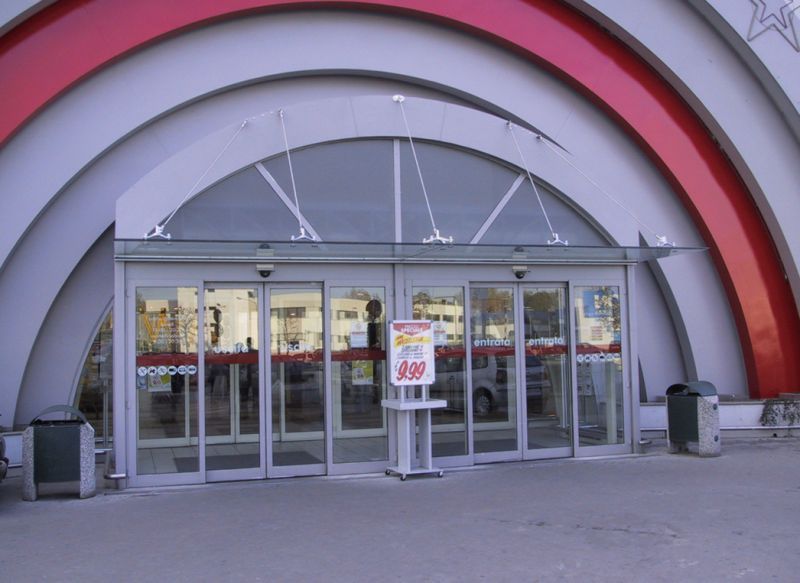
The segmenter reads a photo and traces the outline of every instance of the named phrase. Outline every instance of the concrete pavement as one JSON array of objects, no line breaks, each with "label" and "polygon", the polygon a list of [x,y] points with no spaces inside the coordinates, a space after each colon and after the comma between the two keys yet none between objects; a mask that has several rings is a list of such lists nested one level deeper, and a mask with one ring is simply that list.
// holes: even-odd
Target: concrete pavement
[{"label": "concrete pavement", "polygon": [[800,439],[725,440],[719,459],[666,454],[664,442],[653,443],[646,455],[612,459],[506,463],[449,472],[441,479],[427,477],[402,481],[380,475],[339,478],[305,478],[107,493],[88,500],[62,496],[43,497],[32,503],[20,501],[21,479],[13,476],[0,485],[0,581],[371,581],[380,580],[465,581],[798,581],[800,577]]}]

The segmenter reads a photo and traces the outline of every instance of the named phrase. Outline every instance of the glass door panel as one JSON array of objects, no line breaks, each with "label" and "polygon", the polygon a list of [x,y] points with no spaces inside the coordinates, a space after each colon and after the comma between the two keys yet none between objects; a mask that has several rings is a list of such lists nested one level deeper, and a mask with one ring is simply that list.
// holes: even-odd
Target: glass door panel
[{"label": "glass door panel", "polygon": [[475,453],[517,451],[517,381],[515,350],[514,287],[470,287],[472,380],[473,418],[473,440]]},{"label": "glass door panel", "polygon": [[322,291],[314,288],[296,289],[270,288],[270,323],[272,418],[272,466],[295,466],[325,463],[324,382],[324,370],[323,355],[324,341]]},{"label": "glass door panel", "polygon": [[447,401],[447,407],[440,409],[433,409],[431,413],[432,431],[432,448],[434,457],[467,455],[466,412],[466,354],[464,320],[464,289],[459,286],[414,286],[412,290],[412,319],[432,320],[434,329],[435,359],[436,381],[430,388],[430,396],[434,399],[443,399]]},{"label": "glass door panel", "polygon": [[617,444],[624,443],[623,358],[621,347],[621,318],[620,291],[618,286],[582,286],[574,288],[575,298],[575,312],[577,387],[579,438],[580,445],[585,446]]},{"label": "glass door panel", "polygon": [[136,466],[138,475],[199,472],[199,457],[197,444],[198,426],[198,334],[197,287],[137,287],[135,292],[136,312],[136,394],[137,437]]},{"label": "glass door panel", "polygon": [[205,391],[206,471],[225,470],[260,467],[259,426],[259,322],[258,293],[256,289],[205,288],[205,326]]},{"label": "glass door panel", "polygon": [[570,447],[572,443],[572,407],[568,358],[569,343],[566,301],[566,289],[558,287],[526,288],[523,292],[525,396],[527,450],[538,450],[549,448]]},{"label": "glass door panel", "polygon": [[381,405],[381,399],[386,398],[385,291],[384,287],[330,287],[330,313],[331,373],[333,408],[333,463],[344,463],[388,460],[388,450],[385,409]]}]

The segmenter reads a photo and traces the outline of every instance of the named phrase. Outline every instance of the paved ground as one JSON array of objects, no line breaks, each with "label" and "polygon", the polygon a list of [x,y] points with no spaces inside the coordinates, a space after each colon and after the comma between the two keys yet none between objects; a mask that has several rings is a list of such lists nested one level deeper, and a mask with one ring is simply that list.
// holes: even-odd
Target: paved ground
[{"label": "paved ground", "polygon": [[765,440],[726,440],[722,457],[714,459],[665,455],[663,443],[654,443],[644,457],[499,464],[401,482],[383,475],[352,478],[314,478],[237,483],[104,494],[85,501],[54,495],[29,504],[20,500],[21,479],[13,476],[0,485],[0,581],[349,581],[390,580],[473,581],[800,581],[800,438]]}]

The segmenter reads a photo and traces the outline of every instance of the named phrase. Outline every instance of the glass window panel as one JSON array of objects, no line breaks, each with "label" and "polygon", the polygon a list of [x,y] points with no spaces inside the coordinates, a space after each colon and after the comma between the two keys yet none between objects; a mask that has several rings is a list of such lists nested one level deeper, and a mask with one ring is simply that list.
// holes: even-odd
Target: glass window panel
[{"label": "glass window panel", "polygon": [[[394,241],[394,165],[393,144],[391,140],[359,140],[323,144],[292,151],[292,161],[299,200],[303,214],[324,241]],[[265,167],[291,198],[291,179],[286,157],[282,155],[264,162]],[[298,231],[295,219],[286,223],[278,233],[291,229],[293,235]]]},{"label": "glass window panel", "polygon": [[523,288],[523,299],[525,358],[525,376],[527,423],[527,449],[536,449],[558,447],[567,447],[571,445],[572,410],[570,396],[570,374],[567,355],[569,348],[566,303],[566,290],[562,288]]},{"label": "glass window panel", "polygon": [[257,289],[205,289],[205,386],[206,470],[220,470],[260,467],[259,436],[259,314]]},{"label": "glass window panel", "polygon": [[[525,180],[500,213],[482,239],[481,244],[517,244],[521,243],[544,244],[551,236],[550,231],[530,182]],[[559,196],[555,195],[545,186],[537,183],[537,188],[553,228],[563,238],[568,240],[571,246],[608,246],[609,242],[590,222]]]},{"label": "glass window panel", "polygon": [[137,414],[137,474],[150,474],[199,471],[197,439],[198,383],[198,332],[197,287],[137,287],[136,292],[136,372]]},{"label": "glass window panel", "polygon": [[[431,209],[442,236],[453,236],[457,243],[467,243],[475,235],[516,178],[517,174],[508,168],[484,157],[443,145],[414,141],[430,202]],[[432,234],[431,222],[416,167],[409,144],[405,139],[400,145],[403,241],[417,243]]]},{"label": "glass window panel", "polygon": [[[391,140],[368,139],[326,143],[295,150],[292,155],[299,200],[304,215],[324,241],[395,241],[393,144]],[[177,212],[169,224],[173,239],[256,241],[286,240],[298,230],[294,215],[255,168],[249,167],[233,174],[193,198]],[[521,172],[489,158],[443,144],[415,142],[433,214],[443,235],[452,235],[458,243],[469,243]],[[536,243],[550,236],[531,185],[525,180],[482,238],[482,243]],[[403,139],[400,146],[400,181],[402,196],[402,240],[408,242],[420,242],[431,233],[430,219],[409,144]],[[541,184],[538,189],[553,226],[574,245],[609,245],[603,235],[565,200]],[[264,166],[291,199],[291,180],[285,154],[263,161]]]},{"label": "glass window panel", "polygon": [[621,344],[621,319],[619,286],[583,286],[575,288],[575,307],[576,353],[579,436],[581,445],[600,445],[624,443],[623,384],[623,362]]},{"label": "glass window panel", "polygon": [[280,289],[272,288],[270,292],[270,318],[273,466],[284,466],[316,464],[325,462],[324,425],[323,309],[321,289]]},{"label": "glass window panel", "polygon": [[[82,368],[77,387],[75,399],[75,405],[86,417],[95,430],[95,438],[103,440],[104,445],[108,446],[113,434],[112,418],[113,406],[113,325],[112,312],[108,312],[93,340]],[[107,436],[105,430],[108,429]]]},{"label": "glass window panel", "polygon": [[473,435],[474,449],[476,453],[500,451],[513,451],[517,449],[516,376],[514,302],[513,287],[471,287],[470,294],[472,353]]},{"label": "glass window panel", "polygon": [[433,455],[437,457],[460,455],[467,455],[466,416],[466,353],[464,323],[464,292],[462,287],[413,287],[412,319],[432,320],[434,328],[436,382],[430,387],[430,398],[447,400],[447,407],[431,411]]},{"label": "glass window panel", "polygon": [[385,409],[381,406],[381,399],[386,398],[386,319],[385,290],[381,287],[333,287],[330,292],[331,298],[331,349],[334,416],[333,459],[335,463],[388,460],[388,450]]},{"label": "glass window panel", "polygon": [[286,240],[297,231],[297,222],[294,216],[256,169],[249,167],[230,176],[193,198],[179,210],[170,222],[168,230],[174,239],[214,240],[219,239],[244,241],[265,240]]}]

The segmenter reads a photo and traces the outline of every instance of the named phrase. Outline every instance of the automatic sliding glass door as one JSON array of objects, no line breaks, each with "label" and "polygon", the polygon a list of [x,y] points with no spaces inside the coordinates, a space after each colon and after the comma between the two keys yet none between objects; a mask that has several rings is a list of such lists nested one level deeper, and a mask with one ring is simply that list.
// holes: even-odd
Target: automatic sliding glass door
[{"label": "automatic sliding glass door", "polygon": [[535,458],[572,455],[572,393],[568,354],[570,345],[566,288],[562,286],[550,286],[532,287],[524,286],[522,290],[522,298],[524,337],[524,382],[520,385],[524,393],[526,458]]},{"label": "automatic sliding glass door", "polygon": [[604,448],[613,453],[631,448],[626,443],[626,422],[628,407],[625,399],[623,368],[623,313],[620,295],[620,286],[615,285],[574,286],[576,349],[577,407],[579,448],[591,448],[595,454],[600,446],[618,446]]},{"label": "automatic sliding glass door", "polygon": [[206,287],[204,298],[205,315],[204,320],[205,352],[204,356],[205,451],[206,470],[210,479],[231,479],[260,476],[263,464],[260,440],[261,429],[260,368],[260,330],[259,289],[254,287]]},{"label": "automatic sliding glass door", "polygon": [[516,286],[498,286],[486,287],[472,285],[470,289],[471,377],[473,412],[473,444],[475,454],[518,451],[517,402],[517,378],[515,298]]},{"label": "automatic sliding glass door", "polygon": [[328,288],[330,322],[331,389],[333,406],[332,455],[334,465],[373,462],[387,462],[388,456],[387,413],[380,403],[387,393],[386,348],[386,287],[366,286],[332,286]]},{"label": "automatic sliding glass door", "polygon": [[321,288],[289,288],[269,287],[268,291],[271,378],[270,383],[272,419],[270,471],[275,476],[318,474],[325,473],[326,450],[325,437],[325,398],[323,293]]},{"label": "automatic sliding glass door", "polygon": [[434,457],[464,456],[468,454],[467,432],[466,369],[466,340],[464,314],[464,288],[460,286],[412,286],[411,319],[429,320],[433,321],[435,353],[435,382],[430,388],[430,396],[434,399],[443,399],[447,401],[446,408],[432,410],[432,448]]},{"label": "automatic sliding glass door", "polygon": [[[198,419],[198,292],[196,287],[154,286],[135,287],[135,368],[136,438],[135,442],[136,476],[199,473]],[[185,477],[173,481],[179,482],[189,479]]]}]

